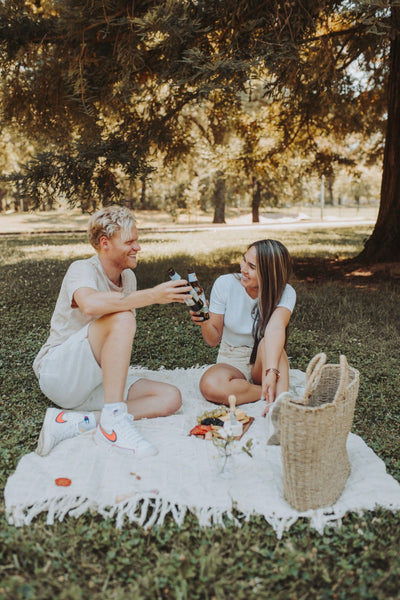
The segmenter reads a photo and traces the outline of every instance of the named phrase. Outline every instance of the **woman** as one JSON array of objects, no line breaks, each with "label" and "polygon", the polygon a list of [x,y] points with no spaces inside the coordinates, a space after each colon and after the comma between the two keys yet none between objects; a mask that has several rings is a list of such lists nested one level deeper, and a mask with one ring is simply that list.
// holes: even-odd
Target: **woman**
[{"label": "woman", "polygon": [[235,394],[238,404],[253,402],[263,397],[267,403],[266,413],[270,405],[280,393],[289,389],[289,364],[285,349],[286,331],[296,300],[295,290],[288,283],[291,272],[291,263],[289,253],[283,244],[275,240],[266,239],[254,242],[247,248],[240,265],[241,274],[229,274],[220,276],[215,282],[211,292],[210,303],[210,318],[204,322],[198,313],[191,312],[192,321],[201,327],[202,337],[209,346],[213,347],[221,343],[216,364],[207,369],[200,381],[200,390],[207,400],[220,404],[228,404],[228,395]]}]

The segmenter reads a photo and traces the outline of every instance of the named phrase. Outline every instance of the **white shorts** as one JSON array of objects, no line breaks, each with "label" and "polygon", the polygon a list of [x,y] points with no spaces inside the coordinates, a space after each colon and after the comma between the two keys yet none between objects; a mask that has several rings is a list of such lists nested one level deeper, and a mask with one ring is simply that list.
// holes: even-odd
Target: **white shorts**
[{"label": "white shorts", "polygon": [[249,361],[251,356],[252,348],[245,346],[232,346],[223,340],[222,339],[220,346],[216,362],[219,363],[226,363],[240,370],[248,381],[251,382],[251,370],[252,366]]},{"label": "white shorts", "polygon": [[[88,324],[61,344],[50,349],[41,362],[39,377],[39,385],[43,393],[55,404],[62,408],[86,411],[102,410],[104,403],[104,397],[102,371],[94,356],[87,336],[89,324]],[[129,389],[139,378],[128,374],[124,392],[124,400],[126,401]]]}]

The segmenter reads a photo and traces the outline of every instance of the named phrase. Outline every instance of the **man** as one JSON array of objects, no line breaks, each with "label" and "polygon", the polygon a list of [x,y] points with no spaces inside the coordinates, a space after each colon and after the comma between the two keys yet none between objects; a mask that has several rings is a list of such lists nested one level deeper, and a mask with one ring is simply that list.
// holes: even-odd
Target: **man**
[{"label": "man", "polygon": [[182,302],[190,297],[191,287],[183,281],[167,281],[152,288],[136,291],[136,278],[132,270],[137,265],[137,253],[140,249],[134,215],[126,208],[114,205],[100,210],[90,218],[88,229],[89,239],[96,252],[92,258],[73,262],[65,275],[52,318],[49,338],[36,357],[33,366],[43,393],[61,409],[48,408],[36,451],[44,456],[60,441],[96,427],[96,419],[93,411],[101,411],[96,436],[98,442],[132,452],[137,456],[156,455],[157,449],[140,435],[132,420],[173,414],[181,406],[181,395],[179,389],[167,383],[135,378],[128,373],[133,342],[136,330],[136,309],[149,305]]}]

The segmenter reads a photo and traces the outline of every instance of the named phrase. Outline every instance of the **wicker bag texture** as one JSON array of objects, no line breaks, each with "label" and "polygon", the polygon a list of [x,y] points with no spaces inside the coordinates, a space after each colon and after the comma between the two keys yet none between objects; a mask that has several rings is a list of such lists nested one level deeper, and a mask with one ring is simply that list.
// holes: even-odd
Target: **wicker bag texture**
[{"label": "wicker bag texture", "polygon": [[284,497],[292,507],[299,511],[334,505],[342,493],[351,469],[346,447],[347,438],[352,426],[356,399],[359,387],[359,372],[348,365],[346,357],[340,355],[340,364],[326,364],[326,355],[322,353],[315,356],[310,362],[306,371],[306,386],[302,398],[296,398],[286,393],[280,409],[280,438],[282,453],[284,484]]}]

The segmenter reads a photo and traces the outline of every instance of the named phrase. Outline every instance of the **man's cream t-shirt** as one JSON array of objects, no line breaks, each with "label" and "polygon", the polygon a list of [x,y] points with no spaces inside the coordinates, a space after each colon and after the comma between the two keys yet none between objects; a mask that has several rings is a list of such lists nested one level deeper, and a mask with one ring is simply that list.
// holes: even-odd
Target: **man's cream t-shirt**
[{"label": "man's cream t-shirt", "polygon": [[109,280],[104,271],[97,255],[88,259],[78,260],[71,264],[63,280],[53,315],[51,320],[50,335],[34,360],[33,367],[35,374],[39,377],[40,366],[42,359],[52,347],[59,345],[90,322],[94,321],[96,317],[85,316],[75,303],[73,297],[76,290],[83,287],[89,287],[101,292],[117,291],[127,295],[137,289],[136,276],[130,269],[125,269],[121,274],[122,287],[118,287]]}]

